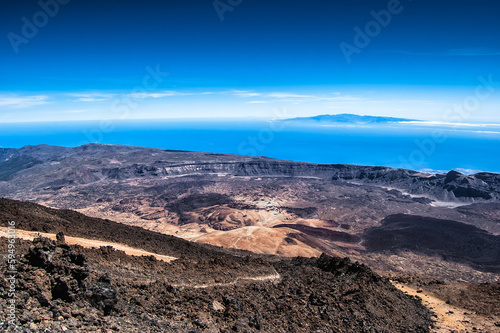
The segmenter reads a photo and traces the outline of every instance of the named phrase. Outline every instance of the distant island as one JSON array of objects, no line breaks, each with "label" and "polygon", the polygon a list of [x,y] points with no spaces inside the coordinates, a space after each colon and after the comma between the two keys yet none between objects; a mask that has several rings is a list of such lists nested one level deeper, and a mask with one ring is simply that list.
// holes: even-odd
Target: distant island
[{"label": "distant island", "polygon": [[321,115],[310,117],[304,117],[285,119],[285,121],[292,122],[307,122],[330,123],[346,123],[363,124],[386,123],[391,123],[413,121],[420,121],[418,120],[402,118],[385,117],[373,116],[363,116],[352,114],[343,114],[331,115],[325,114],[327,115]]}]

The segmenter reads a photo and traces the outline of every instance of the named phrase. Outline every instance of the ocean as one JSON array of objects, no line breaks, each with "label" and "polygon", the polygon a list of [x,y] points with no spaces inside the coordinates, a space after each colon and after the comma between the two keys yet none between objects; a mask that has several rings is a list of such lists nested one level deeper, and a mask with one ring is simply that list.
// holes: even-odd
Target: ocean
[{"label": "ocean", "polygon": [[225,153],[268,157],[286,160],[333,164],[348,164],[386,166],[431,172],[446,172],[453,169],[466,173],[474,173],[479,171],[500,172],[500,125],[453,125],[401,123],[375,124],[348,124],[342,123],[320,124],[307,124],[278,121],[265,121],[261,120],[241,121],[134,120],[120,121],[102,121],[0,124],[0,146],[4,148],[17,148],[26,145],[46,144],[72,147],[92,142],[151,147],[166,149]]}]

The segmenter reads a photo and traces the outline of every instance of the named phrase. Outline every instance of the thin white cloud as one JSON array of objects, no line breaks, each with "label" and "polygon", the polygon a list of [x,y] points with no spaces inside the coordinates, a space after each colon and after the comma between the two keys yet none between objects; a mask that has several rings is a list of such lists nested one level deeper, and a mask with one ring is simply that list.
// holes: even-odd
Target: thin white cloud
[{"label": "thin white cloud", "polygon": [[258,100],[260,101],[250,101],[245,103],[252,104],[265,104],[269,102],[267,101],[262,101]]},{"label": "thin white cloud", "polygon": [[[129,93],[122,94],[116,93],[73,93],[68,95],[78,98],[74,101],[83,102],[98,102],[103,101],[110,100],[114,98],[118,95],[127,95],[136,98],[140,99],[155,98],[153,99],[175,96],[179,96],[194,95],[191,93],[187,93],[175,91],[159,91],[155,92],[151,92]],[[199,93],[202,95],[206,95],[212,92]]]},{"label": "thin white cloud", "polygon": [[112,99],[115,95],[116,94],[106,93],[71,93],[70,96],[78,98],[74,101],[81,102],[99,102],[108,100]]},{"label": "thin white cloud", "polygon": [[498,50],[494,50],[477,48],[462,48],[460,49],[450,49],[449,51],[449,55],[462,56],[483,56],[500,55],[500,53]]},{"label": "thin white cloud", "polygon": [[453,170],[455,170],[466,175],[471,175],[476,174],[484,171],[475,169],[460,168],[456,168]]},{"label": "thin white cloud", "polygon": [[349,95],[343,95],[345,96],[326,97],[317,97],[316,100],[319,101],[330,101],[351,102],[362,101],[366,101],[366,99],[361,97]]},{"label": "thin white cloud", "polygon": [[66,111],[68,113],[84,113],[89,111],[91,110],[85,109],[78,109],[74,110],[70,110]]},{"label": "thin white cloud", "polygon": [[88,112],[93,111],[89,109],[75,109],[73,110],[68,110],[58,111],[54,111],[44,112],[44,114],[76,114]]},{"label": "thin white cloud", "polygon": [[303,101],[309,101],[314,102],[323,101],[346,102],[352,102],[363,101],[367,99],[350,95],[342,95],[337,92],[333,93],[334,96],[326,95],[310,95],[293,93],[275,92],[264,95],[269,98],[278,99],[296,101],[298,100]]},{"label": "thin white cloud", "polygon": [[469,127],[500,127],[500,124],[490,123],[464,123],[456,122],[436,121],[404,121],[400,123],[409,124],[427,125],[430,126],[444,126]]},{"label": "thin white cloud", "polygon": [[109,100],[105,98],[84,97],[81,97],[77,99],[77,101],[84,102],[96,102]]},{"label": "thin white cloud", "polygon": [[310,95],[306,95],[290,93],[277,92],[273,92],[266,95],[267,97],[274,98],[281,98],[279,99],[288,98],[316,98],[316,96]]},{"label": "thin white cloud", "polygon": [[436,104],[448,104],[448,103],[437,101],[430,100],[416,99],[394,99],[390,100],[369,100],[370,103],[409,103],[413,104],[416,103],[431,104],[429,103]]},{"label": "thin white cloud", "polygon": [[174,91],[164,91],[162,92],[142,93],[135,93],[129,94],[133,97],[138,98],[161,98],[175,96],[180,96],[193,95],[189,93],[185,93]]},{"label": "thin white cloud", "polygon": [[459,49],[452,49],[443,51],[429,52],[412,51],[400,50],[376,50],[371,52],[382,53],[389,53],[398,54],[413,55],[432,56],[449,57],[464,56],[462,57],[483,56],[496,56],[500,55],[500,51],[496,50],[485,49],[477,48],[461,48]]},{"label": "thin white cloud", "polygon": [[422,169],[416,170],[419,172],[431,175],[440,174],[445,174],[449,172],[449,170],[438,170],[427,168]]},{"label": "thin white cloud", "polygon": [[7,96],[3,95],[5,96],[0,96],[0,106],[4,107],[19,108],[23,108],[37,106],[46,104],[50,103],[48,101],[49,97],[45,95],[20,96],[16,95],[11,95]]},{"label": "thin white cloud", "polygon": [[500,134],[500,132],[496,131],[474,131],[474,133],[487,134]]},{"label": "thin white cloud", "polygon": [[263,94],[252,91],[233,90],[229,92],[231,93],[231,94],[238,97],[242,97],[246,98],[262,96],[262,95]]}]

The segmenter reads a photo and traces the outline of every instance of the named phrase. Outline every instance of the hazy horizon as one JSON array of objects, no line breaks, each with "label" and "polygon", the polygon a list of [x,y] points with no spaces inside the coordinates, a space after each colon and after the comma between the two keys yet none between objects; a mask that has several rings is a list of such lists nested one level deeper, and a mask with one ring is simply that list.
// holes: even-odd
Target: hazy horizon
[{"label": "hazy horizon", "polygon": [[469,173],[481,171],[500,172],[500,155],[494,152],[498,150],[500,138],[500,125],[469,124],[465,126],[454,124],[448,125],[414,122],[364,123],[322,123],[302,121],[262,120],[254,119],[245,121],[161,120],[129,120],[97,120],[91,121],[0,124],[0,146],[7,148],[19,148],[26,145],[44,144],[71,147],[79,146],[88,143],[118,144],[176,150],[182,150],[255,156],[264,156],[285,160],[327,164],[348,164],[385,166],[403,169],[448,171],[454,169]]}]

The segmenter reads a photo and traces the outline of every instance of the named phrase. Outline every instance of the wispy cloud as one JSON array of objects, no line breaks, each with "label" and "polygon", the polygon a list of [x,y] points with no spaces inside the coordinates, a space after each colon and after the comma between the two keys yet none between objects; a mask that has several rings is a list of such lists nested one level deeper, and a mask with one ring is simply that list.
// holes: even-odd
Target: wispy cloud
[{"label": "wispy cloud", "polygon": [[262,95],[262,94],[257,92],[251,91],[233,90],[228,93],[232,94],[234,96],[248,98],[253,97],[257,97]]},{"label": "wispy cloud", "polygon": [[326,101],[345,102],[351,102],[366,101],[366,98],[361,97],[357,96],[347,95],[343,95],[345,96],[336,96],[332,97],[324,96],[317,97],[316,101]]},{"label": "wispy cloud", "polygon": [[266,95],[266,96],[270,98],[275,99],[286,101],[315,102],[333,102],[337,104],[342,103],[353,103],[362,101],[366,101],[366,98],[361,97],[357,96],[347,95],[340,95],[336,93],[332,94],[335,96],[327,95],[309,95],[289,93],[271,93]]},{"label": "wispy cloud", "polygon": [[354,102],[364,100],[363,98],[350,95],[343,95],[339,92],[334,92],[330,94],[323,95],[303,94],[292,92],[262,92],[251,90],[240,90],[206,91],[199,92],[193,91],[175,91],[170,90],[166,91],[143,92],[133,93],[121,93],[117,92],[113,93],[95,92],[85,93],[72,93],[68,95],[77,98],[73,101],[80,102],[100,102],[113,99],[117,96],[129,96],[136,99],[156,99],[179,96],[197,96],[224,95],[236,97],[244,99],[252,99],[244,102],[248,104],[261,104],[275,102],[308,102],[329,101],[341,103],[344,102]]},{"label": "wispy cloud", "polygon": [[45,114],[79,114],[89,112],[93,110],[89,109],[74,109],[72,110],[52,111],[49,111],[43,113]]},{"label": "wispy cloud", "polygon": [[37,106],[46,104],[50,103],[48,101],[49,97],[45,95],[20,96],[17,95],[0,95],[0,106],[6,107],[19,108],[23,108]]},{"label": "wispy cloud", "polygon": [[82,98],[78,98],[77,101],[84,102],[94,102],[105,101],[108,99],[104,98],[100,98],[86,97],[80,97]]},{"label": "wispy cloud", "polygon": [[493,50],[477,48],[462,48],[460,49],[450,49],[449,51],[449,55],[462,56],[493,56],[500,55],[500,51],[498,50]]},{"label": "wispy cloud", "polygon": [[[176,96],[180,96],[193,95],[193,93],[180,92],[176,91],[159,91],[155,92],[133,93],[103,93],[99,92],[83,93],[72,93],[68,95],[77,98],[73,101],[80,102],[99,102],[111,100],[117,96],[121,95],[130,96],[137,99],[155,99]],[[198,94],[202,95],[208,95],[212,92],[204,92]]]},{"label": "wispy cloud", "polygon": [[495,50],[479,48],[460,48],[458,49],[451,49],[447,50],[430,52],[426,51],[424,52],[420,51],[402,50],[375,50],[370,52],[381,53],[387,53],[400,54],[411,55],[428,56],[451,57],[466,57],[489,56],[500,56],[500,50]]},{"label": "wispy cloud", "polygon": [[132,97],[137,98],[161,98],[175,96],[180,96],[193,95],[190,93],[186,93],[174,91],[164,91],[162,92],[142,93],[135,93],[131,94]]},{"label": "wispy cloud", "polygon": [[115,95],[116,94],[106,93],[71,93],[70,96],[75,97],[77,102],[97,102],[106,101],[112,99]]},{"label": "wispy cloud", "polygon": [[496,127],[496,128],[500,127],[500,124],[496,123],[472,123],[456,122],[434,121],[405,121],[400,123],[411,124],[415,124],[433,126],[442,126],[463,127]]},{"label": "wispy cloud", "polygon": [[352,102],[365,100],[365,99],[357,96],[347,95],[343,95],[337,91],[330,94],[323,95],[303,94],[291,92],[262,92],[250,91],[234,90],[227,92],[222,92],[223,94],[227,93],[234,96],[245,98],[261,97],[261,100],[250,101],[245,103],[254,104],[265,103],[278,101],[299,102],[313,102],[324,101],[347,102]]},{"label": "wispy cloud", "polygon": [[306,98],[315,98],[315,96],[311,95],[307,95],[291,93],[275,92],[265,95],[268,97],[273,98],[297,98],[301,99]]}]

